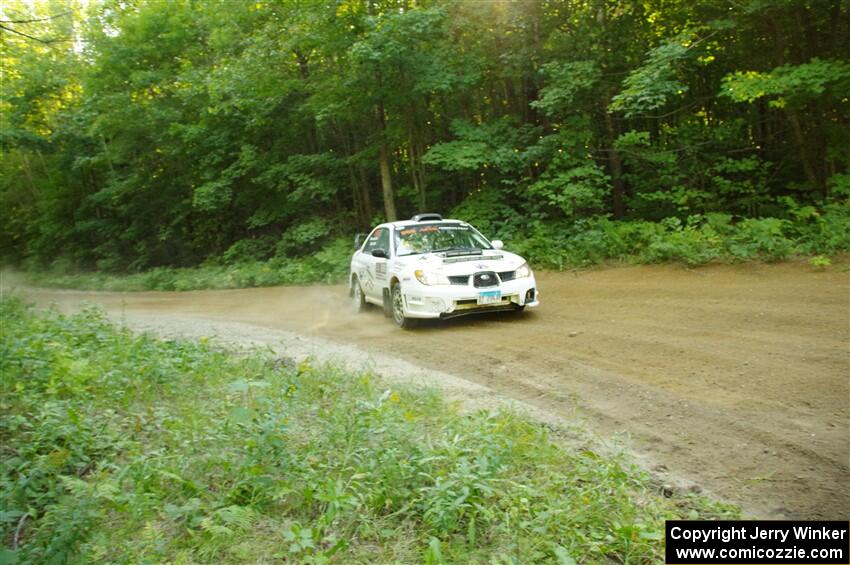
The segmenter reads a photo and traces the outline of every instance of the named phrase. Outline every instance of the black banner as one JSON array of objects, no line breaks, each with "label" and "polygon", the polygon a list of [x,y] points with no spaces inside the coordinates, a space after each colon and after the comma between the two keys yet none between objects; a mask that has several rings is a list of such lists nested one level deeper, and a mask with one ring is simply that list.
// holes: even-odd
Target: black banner
[{"label": "black banner", "polygon": [[666,564],[671,565],[731,564],[742,565],[804,564],[817,565],[850,565],[850,523],[843,521],[713,521],[679,520],[666,522]]}]

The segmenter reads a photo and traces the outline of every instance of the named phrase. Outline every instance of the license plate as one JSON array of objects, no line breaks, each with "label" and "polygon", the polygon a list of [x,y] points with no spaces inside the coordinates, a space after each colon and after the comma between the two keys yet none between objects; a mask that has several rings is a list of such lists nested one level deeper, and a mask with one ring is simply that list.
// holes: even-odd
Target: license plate
[{"label": "license plate", "polygon": [[501,302],[501,291],[488,291],[480,293],[477,298],[477,305],[483,305],[497,303]]}]

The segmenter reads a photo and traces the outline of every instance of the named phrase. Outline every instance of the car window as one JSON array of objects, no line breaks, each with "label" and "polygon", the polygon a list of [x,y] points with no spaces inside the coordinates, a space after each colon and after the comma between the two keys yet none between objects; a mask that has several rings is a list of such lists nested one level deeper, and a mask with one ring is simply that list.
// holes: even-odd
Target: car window
[{"label": "car window", "polygon": [[389,255],[390,229],[382,229],[379,235],[377,244],[375,249],[383,249]]},{"label": "car window", "polygon": [[383,227],[379,227],[372,232],[368,238],[366,244],[363,249],[363,252],[369,254],[375,249],[379,248],[389,252],[389,230]]},{"label": "car window", "polygon": [[436,251],[445,251],[457,249],[492,249],[490,243],[468,224],[429,224],[409,226],[396,231],[396,252],[398,256],[426,253]]}]

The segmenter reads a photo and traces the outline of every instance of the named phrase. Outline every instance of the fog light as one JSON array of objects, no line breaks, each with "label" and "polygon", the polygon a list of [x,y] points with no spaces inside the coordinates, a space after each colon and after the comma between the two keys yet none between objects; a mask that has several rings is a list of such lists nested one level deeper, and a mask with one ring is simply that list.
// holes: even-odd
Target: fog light
[{"label": "fog light", "polygon": [[527,290],[525,297],[524,303],[527,304],[534,301],[536,293],[534,288]]}]

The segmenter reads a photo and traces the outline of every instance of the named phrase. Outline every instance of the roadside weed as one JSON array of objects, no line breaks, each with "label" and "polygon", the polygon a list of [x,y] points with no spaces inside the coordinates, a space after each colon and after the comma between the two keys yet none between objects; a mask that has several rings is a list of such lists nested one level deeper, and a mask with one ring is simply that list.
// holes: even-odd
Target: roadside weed
[{"label": "roadside weed", "polygon": [[734,516],[736,510],[698,498],[664,498],[646,477],[622,458],[566,448],[552,441],[544,428],[510,412],[459,412],[433,391],[388,387],[377,377],[315,362],[282,363],[267,352],[230,353],[203,342],[160,340],[113,326],[94,308],[72,316],[35,315],[17,299],[0,302],[0,512],[4,561],[17,563],[172,562],[258,563],[280,561],[311,563],[530,563],[658,562],[664,518]]}]

